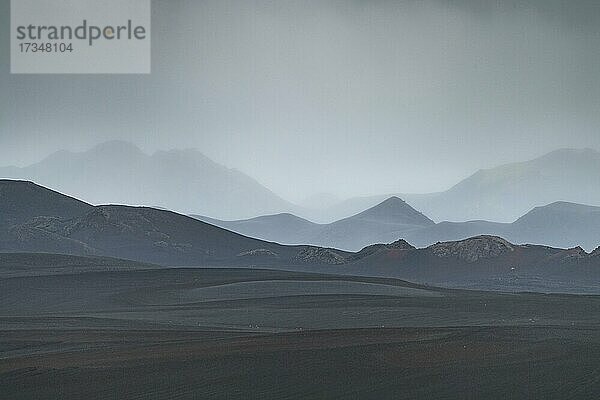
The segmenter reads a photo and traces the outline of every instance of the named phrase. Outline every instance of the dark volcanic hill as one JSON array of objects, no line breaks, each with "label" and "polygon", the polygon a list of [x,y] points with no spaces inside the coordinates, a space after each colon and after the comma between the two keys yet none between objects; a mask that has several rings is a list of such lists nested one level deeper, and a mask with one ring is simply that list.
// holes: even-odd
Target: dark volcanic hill
[{"label": "dark volcanic hill", "polygon": [[0,180],[0,226],[13,225],[21,224],[35,217],[46,216],[50,216],[62,218],[70,218],[79,216],[91,210],[92,206],[86,203],[64,195],[54,191],[34,184],[26,181]]},{"label": "dark volcanic hill", "polygon": [[[207,265],[225,263],[229,265],[242,265],[279,263],[284,265],[310,263],[311,265],[341,263],[345,256],[344,252],[307,246],[285,246],[243,236],[174,212],[144,207],[135,207],[112,205],[94,207],[69,197],[34,184],[15,181],[4,181],[2,204],[7,207],[0,209],[0,214],[10,216],[0,230],[0,252],[38,252],[106,256],[170,265]],[[29,197],[35,201],[26,202]],[[23,187],[27,196],[23,197]]]},{"label": "dark volcanic hill", "polygon": [[290,214],[282,214],[259,217],[247,220],[233,221],[221,221],[204,217],[195,217],[201,220],[246,235],[272,241],[289,244],[313,244],[321,246],[339,248],[351,251],[357,251],[373,243],[385,243],[394,241],[411,231],[434,225],[433,221],[411,207],[404,201],[396,197],[392,197],[377,205],[356,215],[328,224],[316,224]]},{"label": "dark volcanic hill", "polygon": [[58,151],[40,162],[24,168],[8,167],[0,169],[0,177],[33,181],[95,204],[118,203],[118,204],[155,206],[187,213],[195,213],[227,219],[252,217],[259,215],[290,210],[294,207],[248,176],[234,169],[230,169],[214,162],[196,150],[182,150],[160,151],[148,156],[131,143],[116,141],[101,144],[85,152]]}]

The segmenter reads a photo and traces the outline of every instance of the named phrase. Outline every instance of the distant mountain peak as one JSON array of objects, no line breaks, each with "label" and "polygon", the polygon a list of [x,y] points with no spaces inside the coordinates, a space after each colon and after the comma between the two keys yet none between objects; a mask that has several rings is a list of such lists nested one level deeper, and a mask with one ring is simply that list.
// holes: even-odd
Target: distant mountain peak
[{"label": "distant mountain peak", "polygon": [[396,196],[390,196],[389,198],[380,203],[380,205],[391,205],[398,204],[403,203],[401,204],[406,204],[404,200]]},{"label": "distant mountain peak", "polygon": [[475,262],[481,259],[497,257],[514,251],[515,246],[501,237],[486,235],[482,235],[458,241],[448,242],[439,242],[429,247],[433,254],[440,258],[455,257],[467,262]]},{"label": "distant mountain peak", "polygon": [[536,207],[515,221],[515,225],[543,226],[547,226],[568,223],[575,223],[583,221],[591,216],[600,214],[600,207],[562,201],[558,201],[544,206],[540,206]]},{"label": "distant mountain peak", "polygon": [[423,214],[413,208],[403,200],[395,196],[393,196],[376,205],[362,212],[351,218],[381,221],[382,222],[389,222],[409,224],[419,225],[421,226],[432,225],[435,223]]}]

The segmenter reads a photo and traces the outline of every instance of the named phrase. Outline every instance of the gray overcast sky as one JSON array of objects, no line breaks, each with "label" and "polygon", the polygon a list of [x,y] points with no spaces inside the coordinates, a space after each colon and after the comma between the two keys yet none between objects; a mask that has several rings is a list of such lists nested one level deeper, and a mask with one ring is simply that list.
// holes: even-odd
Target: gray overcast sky
[{"label": "gray overcast sky", "polygon": [[395,192],[424,192],[444,189],[480,168],[530,158],[561,147],[600,147],[600,4],[597,0],[451,1],[205,1],[177,0],[153,1],[153,73],[148,76],[9,75],[9,0],[0,0],[1,35],[0,45],[0,164],[26,165],[58,149],[82,150],[109,139],[126,139],[146,150],[195,147],[216,161],[244,171],[284,197],[294,201],[317,192],[329,192],[342,196]]}]

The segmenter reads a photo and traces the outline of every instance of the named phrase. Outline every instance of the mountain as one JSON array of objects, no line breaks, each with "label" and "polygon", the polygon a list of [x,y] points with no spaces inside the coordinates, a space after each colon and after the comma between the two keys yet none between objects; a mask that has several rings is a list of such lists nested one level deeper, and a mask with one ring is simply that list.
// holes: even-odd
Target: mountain
[{"label": "mountain", "polygon": [[[30,272],[21,269],[42,267],[45,259],[62,264],[61,268],[123,268],[127,263],[111,260],[88,261],[58,255],[109,257],[170,266],[176,265],[266,267],[344,274],[395,277],[422,283],[450,286],[510,290],[588,291],[596,293],[600,290],[600,249],[588,254],[580,247],[562,249],[536,245],[518,245],[496,236],[484,235],[458,241],[440,242],[424,248],[416,248],[404,240],[396,240],[389,244],[374,244],[354,253],[323,247],[303,245],[289,246],[247,237],[174,212],[150,208],[113,205],[93,206],[31,183],[16,181],[2,181],[3,192],[0,214],[9,216],[0,227],[0,253],[47,253],[36,256],[0,255],[0,259],[8,261],[10,269],[0,272],[13,276],[25,276]],[[359,228],[373,224],[382,227],[387,222],[391,231],[402,225],[433,227],[433,223],[397,198],[392,198],[376,207],[340,222]],[[589,215],[590,210],[568,204],[568,209],[577,215]],[[548,215],[538,210],[528,218]],[[548,208],[564,210],[564,203]],[[149,268],[145,265],[132,264],[132,268]],[[302,224],[307,222],[292,217],[292,221]],[[59,270],[48,270],[43,273],[58,274]]]},{"label": "mountain", "polygon": [[509,234],[510,224],[497,223],[486,221],[450,222],[445,221],[440,223],[406,233],[404,238],[419,247],[425,247],[440,242],[460,240],[479,235],[495,235],[505,237]]},{"label": "mountain", "polygon": [[262,216],[245,220],[231,221],[223,221],[207,217],[193,215],[193,217],[210,224],[214,225],[251,237],[287,244],[302,244],[311,243],[311,238],[322,226],[288,213],[282,213],[280,214]]},{"label": "mountain", "polygon": [[75,196],[93,204],[115,203],[133,205],[146,205],[189,213],[196,213],[226,219],[236,219],[291,210],[293,206],[246,175],[234,169],[227,168],[214,162],[196,150],[182,150],[160,151],[148,156],[129,142],[114,141],[101,144],[85,152],[77,153],[66,151],[56,152],[39,163],[23,168],[9,167],[0,169],[0,177],[30,180]]},{"label": "mountain", "polygon": [[596,293],[600,292],[600,258],[595,253],[589,254],[580,248],[562,249],[533,245],[517,245],[496,236],[482,235],[458,241],[440,242],[421,249],[414,248],[402,240],[396,245],[375,245],[361,257],[356,257],[350,264],[332,268],[332,272],[361,275],[395,277],[413,282],[455,287],[484,289],[505,290],[559,291]]},{"label": "mountain", "polygon": [[322,226],[320,230],[314,233],[309,244],[322,243],[333,247],[356,251],[366,246],[376,243],[389,243],[403,237],[410,231],[433,225],[435,223],[422,214],[415,210],[402,200],[397,197],[392,197],[379,204],[356,215]]},{"label": "mountain", "polygon": [[285,244],[308,244],[345,249],[351,251],[357,251],[368,245],[379,243],[389,243],[402,238],[419,247],[426,247],[437,242],[454,241],[480,235],[493,235],[503,237],[515,243],[527,243],[566,248],[579,246],[590,251],[600,246],[600,207],[596,207],[564,202],[558,202],[535,208],[513,223],[499,223],[480,220],[464,222],[442,222],[437,224],[396,197],[391,197],[383,202],[356,215],[328,224],[316,224],[290,214],[279,214],[238,221],[222,221],[205,217],[195,217],[204,221],[244,235]]},{"label": "mountain", "polygon": [[44,216],[53,216],[61,218],[70,218],[79,216],[91,210],[92,206],[76,199],[68,197],[49,189],[38,186],[30,182],[24,181],[0,180],[0,227],[10,225],[19,225],[35,217]]},{"label": "mountain", "polygon": [[7,221],[0,229],[0,252],[37,252],[105,256],[166,265],[251,265],[255,264],[266,265],[272,264],[289,265],[308,263],[312,265],[342,263],[346,252],[307,246],[286,246],[243,236],[174,212],[150,208],[114,205],[92,206],[72,198],[31,183],[12,181],[2,181],[2,194],[0,215],[8,215]]},{"label": "mountain", "polygon": [[481,170],[462,181],[447,191],[433,195],[404,195],[405,199],[414,207],[422,211],[437,221],[453,221],[486,220],[502,222],[512,222],[536,206],[559,201],[596,205],[600,205],[600,152],[589,149],[581,150],[561,149],[529,161],[509,164],[486,170]]},{"label": "mountain", "polygon": [[545,206],[535,208],[512,224],[507,235],[512,241],[534,243],[560,247],[569,247],[580,246],[589,250],[593,250],[600,245],[600,207],[589,206],[565,202],[556,202]]},{"label": "mountain", "polygon": [[395,225],[401,225],[424,226],[432,225],[435,223],[422,213],[413,208],[400,198],[394,196],[387,199],[379,204],[351,217],[344,219],[348,221],[364,221]]},{"label": "mountain", "polygon": [[392,196],[403,198],[414,208],[421,211],[437,222],[449,221],[458,222],[481,220],[510,223],[537,206],[560,201],[585,204],[600,205],[600,152],[590,149],[561,149],[529,161],[508,164],[489,169],[481,170],[461,181],[447,191],[424,194],[396,193],[392,194],[355,197],[312,210],[303,210],[301,215],[315,221],[329,222],[350,216],[375,205]]},{"label": "mountain", "polygon": [[388,195],[379,195],[359,197],[354,197],[333,203],[327,202],[321,205],[320,207],[314,204],[310,207],[306,207],[300,212],[302,212],[301,216],[313,221],[326,224],[355,215],[369,208],[373,207],[391,197],[397,196],[394,194]]},{"label": "mountain", "polygon": [[350,251],[356,251],[371,244],[393,242],[410,231],[434,225],[433,221],[411,207],[404,201],[396,197],[392,197],[377,205],[356,215],[328,224],[317,224],[290,214],[282,214],[259,217],[247,220],[233,221],[222,221],[195,216],[201,220],[235,232],[254,237],[286,244],[312,244],[321,246],[338,248]]},{"label": "mountain", "polygon": [[600,246],[600,207],[596,207],[566,202],[557,202],[544,206],[536,207],[512,223],[496,223],[485,221],[473,221],[458,223],[444,222],[419,230],[407,232],[404,237],[412,243],[418,246],[427,246],[439,241],[459,240],[473,236],[485,234],[501,236],[515,243],[527,243],[566,248],[580,246],[590,251]]}]

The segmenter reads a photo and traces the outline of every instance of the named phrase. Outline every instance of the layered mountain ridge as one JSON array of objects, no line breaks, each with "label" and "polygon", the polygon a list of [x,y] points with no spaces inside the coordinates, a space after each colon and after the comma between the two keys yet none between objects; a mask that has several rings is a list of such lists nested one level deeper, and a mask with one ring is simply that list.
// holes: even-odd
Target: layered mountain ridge
[{"label": "layered mountain ridge", "polygon": [[558,202],[535,208],[511,224],[485,221],[451,222],[435,223],[424,215],[415,210],[397,197],[392,197],[383,202],[354,216],[328,224],[316,224],[289,214],[265,216],[241,221],[222,221],[200,217],[196,218],[245,235],[287,244],[309,243],[314,245],[340,248],[350,251],[357,251],[368,245],[378,243],[388,243],[402,238],[419,247],[425,247],[440,241],[455,241],[478,235],[494,235],[503,237],[515,243],[529,243],[567,248],[581,246],[590,251],[600,246],[600,207],[596,207],[564,202]]},{"label": "layered mountain ridge", "polygon": [[[600,259],[598,250],[588,253],[580,247],[564,249],[528,244],[515,244],[498,236],[480,235],[462,240],[436,243],[423,248],[416,248],[404,239],[369,245],[356,252],[349,252],[328,247],[305,245],[284,245],[248,237],[174,212],[152,208],[112,205],[94,206],[31,183],[2,180],[0,184],[0,213],[4,216],[0,231],[0,253],[57,253],[81,256],[110,257],[166,266],[212,266],[269,267],[340,274],[395,277],[415,282],[464,287],[503,289],[540,289],[540,281],[548,290],[585,291],[597,292],[600,282]],[[404,208],[405,204],[394,199],[383,208],[393,204]],[[365,215],[370,218],[379,213],[366,213],[356,220],[363,223]],[[127,265],[110,261],[111,265]],[[410,212],[411,217],[419,215]],[[424,224],[426,219],[419,218]]]},{"label": "layered mountain ridge", "polygon": [[38,163],[23,168],[11,167],[0,168],[0,178],[29,180],[75,196],[91,204],[101,204],[112,203],[158,207],[188,213],[193,212],[223,218],[245,218],[268,213],[290,211],[293,206],[248,176],[234,169],[227,168],[211,160],[196,150],[181,150],[159,151],[149,156],[130,142],[114,141],[100,144],[84,152],[58,151]]}]

